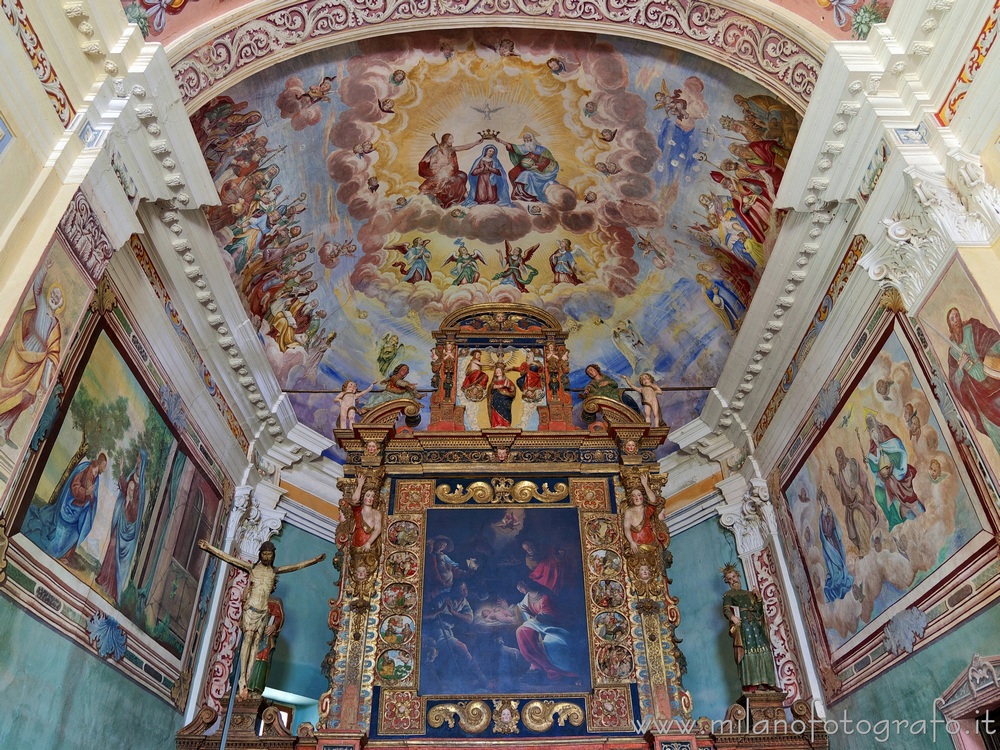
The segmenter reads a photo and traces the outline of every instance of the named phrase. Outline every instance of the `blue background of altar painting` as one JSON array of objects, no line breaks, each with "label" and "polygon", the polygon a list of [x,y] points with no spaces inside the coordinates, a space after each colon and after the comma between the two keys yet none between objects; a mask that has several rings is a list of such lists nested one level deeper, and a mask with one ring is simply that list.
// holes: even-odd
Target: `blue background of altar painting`
[{"label": "blue background of altar painting", "polygon": [[[426,558],[420,658],[420,694],[425,695],[526,695],[579,693],[588,692],[591,687],[587,622],[578,513],[575,508],[544,508],[535,506],[524,509],[523,529],[508,536],[497,531],[496,525],[502,523],[507,508],[469,508],[431,509],[427,511],[427,558],[432,548],[430,541],[439,536],[449,536],[455,547],[447,555],[466,572],[469,559],[476,558],[479,568],[456,578],[453,593],[461,581],[469,586],[469,600],[477,616],[471,626],[455,625],[455,637],[466,645],[479,664],[481,676],[446,648],[438,648],[437,661],[431,661],[433,649],[428,646],[435,630],[426,615],[433,611],[431,569]],[[525,596],[517,590],[517,581],[528,577],[522,541],[533,539],[543,548],[538,554],[540,558],[546,557],[545,547],[564,550],[560,573],[563,582],[556,601],[561,626],[569,632],[570,651],[576,659],[572,670],[579,676],[550,680],[541,673],[528,671],[528,664],[518,651],[514,625],[490,626],[481,621],[481,608],[495,605],[499,596],[513,606]]]}]

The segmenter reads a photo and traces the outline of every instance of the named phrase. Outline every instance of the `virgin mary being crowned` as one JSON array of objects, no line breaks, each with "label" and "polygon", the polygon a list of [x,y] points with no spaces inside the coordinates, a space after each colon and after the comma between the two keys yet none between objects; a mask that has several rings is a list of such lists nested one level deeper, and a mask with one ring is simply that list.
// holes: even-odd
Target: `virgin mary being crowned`
[{"label": "virgin mary being crowned", "polygon": [[469,173],[469,189],[468,196],[463,205],[469,206],[476,205],[491,205],[512,206],[506,172],[501,166],[497,157],[497,148],[493,145],[486,145],[480,156],[474,163]]}]

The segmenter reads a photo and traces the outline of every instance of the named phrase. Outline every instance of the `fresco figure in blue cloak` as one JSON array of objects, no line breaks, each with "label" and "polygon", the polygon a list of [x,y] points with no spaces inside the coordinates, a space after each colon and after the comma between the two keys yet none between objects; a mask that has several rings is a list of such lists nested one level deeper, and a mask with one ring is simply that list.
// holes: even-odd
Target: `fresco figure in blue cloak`
[{"label": "fresco figure in blue cloak", "polygon": [[500,164],[497,158],[497,146],[489,145],[483,149],[480,157],[475,161],[469,173],[469,191],[467,199],[463,202],[463,206],[484,205],[496,205],[512,207],[506,172]]},{"label": "fresco figure in blue cloak", "polygon": [[386,246],[386,249],[395,250],[404,255],[404,261],[392,262],[392,266],[398,268],[403,276],[402,281],[413,284],[419,281],[431,281],[431,272],[427,262],[431,257],[431,252],[428,246],[431,240],[415,237],[409,246],[404,243]]},{"label": "fresco figure in blue cloak", "polygon": [[719,316],[728,329],[732,331],[737,331],[741,321],[746,312],[746,307],[731,287],[725,281],[709,279],[705,274],[698,273],[695,280],[702,286],[705,297],[711,307]]},{"label": "fresco figure in blue cloak", "polygon": [[854,583],[854,579],[847,570],[846,557],[839,524],[828,502],[825,492],[820,490],[818,496],[821,507],[819,522],[822,550],[827,573],[824,585],[824,596],[828,602],[836,601],[844,598],[851,589]]},{"label": "fresco figure in blue cloak", "polygon": [[224,247],[224,251],[228,253],[233,259],[235,270],[241,273],[256,251],[261,241],[272,229],[271,222],[273,215],[268,212],[262,212],[258,215],[249,217],[234,236],[231,242]]},{"label": "fresco figure in blue cloak", "polygon": [[57,500],[44,508],[32,508],[25,526],[25,533],[53,558],[60,559],[69,556],[90,533],[97,508],[100,476],[107,467],[107,456],[102,451],[95,460],[83,459],[73,469],[58,494]]},{"label": "fresco figure in blue cloak", "polygon": [[120,602],[128,580],[139,537],[139,530],[145,505],[146,491],[146,473],[148,458],[146,451],[140,450],[132,472],[119,478],[118,495],[113,513],[111,535],[101,568],[96,579],[97,584],[114,597],[116,602]]},{"label": "fresco figure in blue cloak", "polygon": [[535,202],[547,202],[544,191],[558,178],[559,164],[549,150],[536,141],[536,133],[526,128],[522,134],[522,144],[513,144],[497,139],[507,150],[509,159],[514,166],[508,173],[512,186],[512,199],[517,200]]},{"label": "fresco figure in blue cloak", "polygon": [[707,114],[701,95],[704,89],[704,83],[700,78],[693,76],[688,78],[680,88],[670,89],[662,79],[660,89],[655,94],[654,110],[662,110],[665,116],[657,138],[657,144],[662,153],[661,162],[666,167],[666,184],[670,185],[689,175],[690,171],[697,161],[694,155],[700,143],[699,132],[695,129],[696,121]]}]

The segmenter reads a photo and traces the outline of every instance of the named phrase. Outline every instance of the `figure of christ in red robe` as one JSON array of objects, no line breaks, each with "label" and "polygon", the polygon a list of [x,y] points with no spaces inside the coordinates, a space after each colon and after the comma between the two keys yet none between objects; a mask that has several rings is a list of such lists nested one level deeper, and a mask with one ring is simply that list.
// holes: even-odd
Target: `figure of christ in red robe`
[{"label": "figure of christ in red robe", "polygon": [[482,369],[481,358],[482,351],[477,350],[472,352],[470,363],[466,364],[465,375],[461,388],[465,390],[473,386],[479,386],[485,389],[489,383],[489,375]]},{"label": "figure of christ in red robe", "polygon": [[418,166],[418,175],[425,179],[418,188],[421,193],[430,196],[444,208],[449,208],[464,201],[468,192],[467,175],[459,169],[457,152],[471,148],[481,142],[482,138],[477,142],[458,146],[453,145],[453,134],[445,133],[437,144],[426,152]]}]

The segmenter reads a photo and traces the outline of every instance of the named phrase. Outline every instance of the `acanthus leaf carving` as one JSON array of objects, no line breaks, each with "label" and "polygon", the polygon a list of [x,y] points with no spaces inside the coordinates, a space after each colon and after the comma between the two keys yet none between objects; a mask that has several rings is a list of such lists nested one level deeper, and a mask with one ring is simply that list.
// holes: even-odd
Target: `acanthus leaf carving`
[{"label": "acanthus leaf carving", "polygon": [[883,289],[897,288],[902,296],[907,309],[911,309],[939,267],[949,255],[954,247],[936,222],[929,215],[926,207],[932,204],[931,195],[937,195],[925,179],[920,195],[914,190],[909,191],[896,211],[889,217],[882,219],[885,232],[871,243],[858,262]]},{"label": "acanthus leaf carving", "polygon": [[984,225],[989,241],[1000,233],[1000,191],[986,179],[985,171],[979,158],[960,149],[954,149],[948,153],[948,175],[958,194],[958,198],[967,212],[978,219]]},{"label": "acanthus leaf carving", "polygon": [[773,511],[768,502],[769,496],[766,489],[756,487],[745,493],[742,502],[722,506],[719,510],[721,526],[731,530],[736,540],[738,554],[742,556],[755,553],[765,548],[771,534]]},{"label": "acanthus leaf carving", "polygon": [[78,190],[74,195],[61,220],[59,226],[73,253],[86,270],[87,274],[95,283],[100,280],[116,249],[109,239],[100,223],[94,210],[82,191]]},{"label": "acanthus leaf carving", "polygon": [[916,167],[910,167],[904,170],[909,177],[917,199],[929,216],[940,228],[945,235],[958,242],[969,243],[987,243],[990,233],[979,214],[970,212],[962,200],[956,187],[945,175],[930,173]]}]

